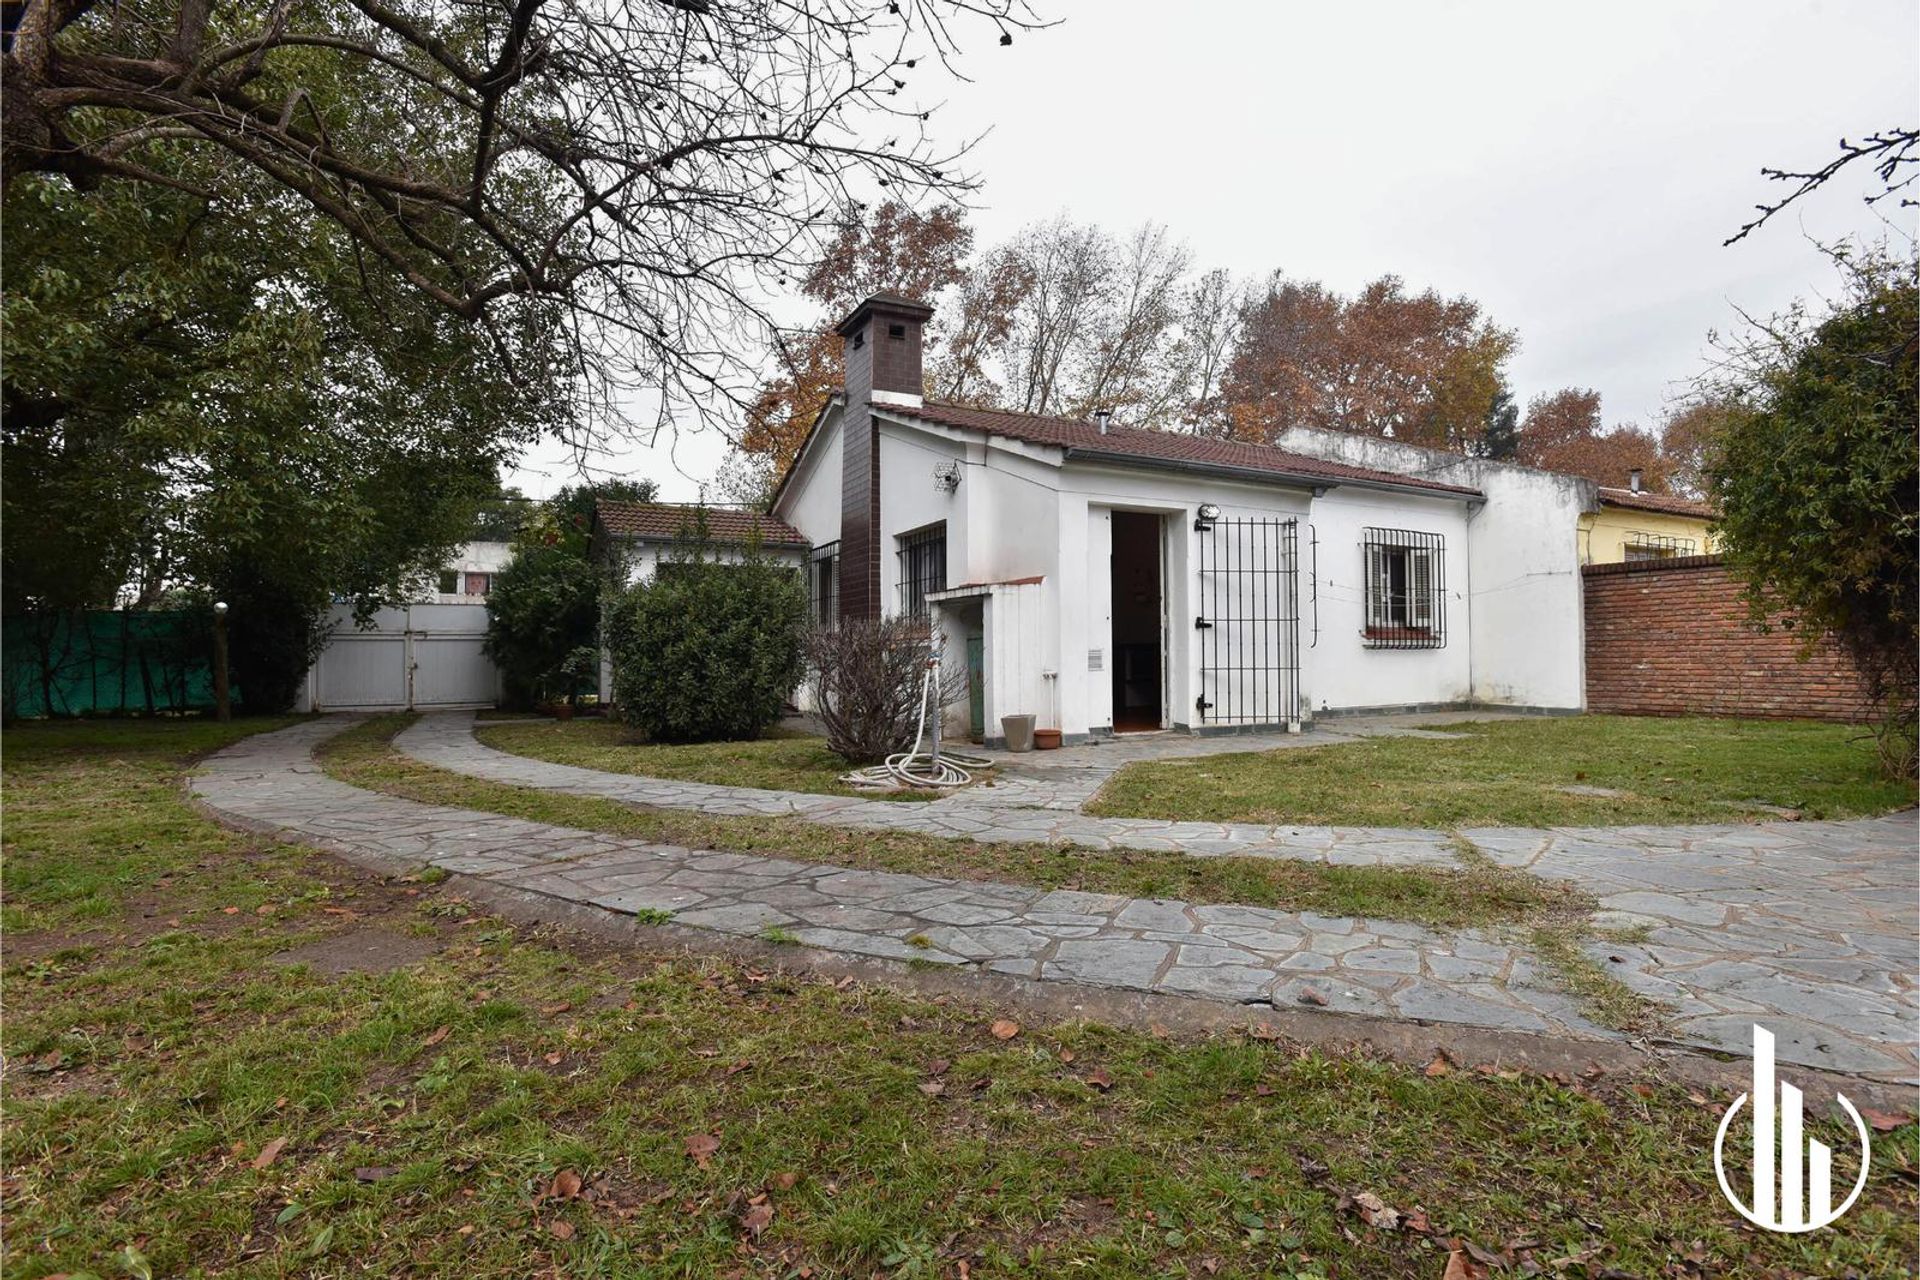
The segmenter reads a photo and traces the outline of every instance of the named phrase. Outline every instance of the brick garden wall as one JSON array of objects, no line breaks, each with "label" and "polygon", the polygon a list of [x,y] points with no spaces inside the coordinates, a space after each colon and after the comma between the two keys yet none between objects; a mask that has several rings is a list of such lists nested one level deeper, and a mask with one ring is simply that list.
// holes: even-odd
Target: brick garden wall
[{"label": "brick garden wall", "polygon": [[1797,637],[1780,629],[1764,635],[1749,628],[1740,589],[1716,556],[1583,566],[1587,709],[1597,712],[1655,715],[1699,714],[1759,718],[1803,717],[1837,721],[1859,720],[1864,699],[1855,666],[1835,648],[1826,644],[1804,663],[1796,661]]}]

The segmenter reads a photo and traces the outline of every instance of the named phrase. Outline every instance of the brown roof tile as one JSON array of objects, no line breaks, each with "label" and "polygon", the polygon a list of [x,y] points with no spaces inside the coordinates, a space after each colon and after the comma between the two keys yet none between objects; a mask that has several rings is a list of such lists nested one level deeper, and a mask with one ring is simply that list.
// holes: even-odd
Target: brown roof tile
[{"label": "brown roof tile", "polygon": [[[644,503],[601,500],[596,503],[596,521],[610,533],[621,536],[671,541],[692,529],[698,507],[692,504]],[[746,511],[708,507],[705,513],[710,540],[723,543],[745,543],[757,532],[765,546],[809,546],[808,538],[791,526],[773,518]]]},{"label": "brown roof tile", "polygon": [[1711,503],[1681,496],[1638,492],[1630,489],[1601,486],[1597,492],[1602,504],[1629,509],[1712,520],[1718,517],[1718,510]]},{"label": "brown roof tile", "polygon": [[1095,424],[1081,420],[929,402],[921,406],[875,405],[877,411],[1088,454],[1107,454],[1185,464],[1258,472],[1304,481],[1355,482],[1431,491],[1451,495],[1479,497],[1476,489],[1416,477],[1372,470],[1284,451],[1275,447],[1174,432],[1114,425],[1103,434]]}]

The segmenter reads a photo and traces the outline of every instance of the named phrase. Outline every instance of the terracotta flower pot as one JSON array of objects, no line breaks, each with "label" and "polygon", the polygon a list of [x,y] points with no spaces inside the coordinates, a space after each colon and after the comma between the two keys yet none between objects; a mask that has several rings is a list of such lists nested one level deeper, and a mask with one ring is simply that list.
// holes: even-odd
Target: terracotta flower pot
[{"label": "terracotta flower pot", "polygon": [[1037,749],[1044,750],[1058,749],[1062,743],[1062,730],[1055,728],[1039,728],[1034,731],[1034,744]]}]

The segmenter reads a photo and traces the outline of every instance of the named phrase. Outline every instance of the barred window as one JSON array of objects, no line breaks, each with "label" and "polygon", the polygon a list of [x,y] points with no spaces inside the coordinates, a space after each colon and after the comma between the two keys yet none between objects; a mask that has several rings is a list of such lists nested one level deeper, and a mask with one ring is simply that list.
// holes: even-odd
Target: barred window
[{"label": "barred window", "polygon": [[1445,639],[1444,539],[1441,535],[1406,530],[1368,527],[1363,534],[1366,586],[1364,641],[1369,648],[1403,649],[1444,647]]},{"label": "barred window", "polygon": [[946,589],[946,544],[945,523],[941,522],[900,536],[898,542],[900,612],[903,616],[924,617],[929,613],[926,595]]},{"label": "barred window", "polygon": [[437,590],[441,594],[460,594],[460,575],[457,569],[443,569],[438,574]]},{"label": "barred window", "polygon": [[817,624],[825,626],[831,625],[836,621],[838,612],[838,562],[837,543],[824,555],[817,548],[809,568],[808,584],[812,617]]}]

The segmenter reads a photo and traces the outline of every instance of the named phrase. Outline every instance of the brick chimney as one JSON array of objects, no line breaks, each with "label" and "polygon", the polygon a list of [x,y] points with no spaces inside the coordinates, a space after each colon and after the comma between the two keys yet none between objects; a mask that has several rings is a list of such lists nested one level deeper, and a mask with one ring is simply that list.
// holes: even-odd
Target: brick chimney
[{"label": "brick chimney", "polygon": [[842,519],[839,552],[838,602],[841,619],[874,619],[884,613],[880,587],[880,471],[878,426],[871,409],[892,404],[917,408],[922,402],[922,330],[933,309],[898,295],[880,293],[859,304],[836,329],[845,340],[845,409],[843,423]]}]

